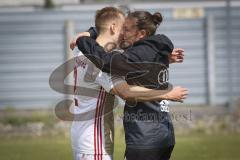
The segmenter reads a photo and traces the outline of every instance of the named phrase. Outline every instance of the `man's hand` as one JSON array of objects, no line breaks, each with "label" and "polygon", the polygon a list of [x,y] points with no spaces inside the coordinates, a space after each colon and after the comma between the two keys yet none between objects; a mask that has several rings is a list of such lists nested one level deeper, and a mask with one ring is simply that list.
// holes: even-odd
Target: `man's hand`
[{"label": "man's hand", "polygon": [[177,48],[173,50],[173,51],[169,56],[169,62],[172,63],[182,63],[184,59],[184,53],[183,55],[184,49],[180,48]]},{"label": "man's hand", "polygon": [[166,94],[167,100],[169,100],[179,102],[183,102],[183,100],[187,98],[188,92],[189,91],[185,88],[178,86],[176,87],[174,87],[171,91]]},{"label": "man's hand", "polygon": [[81,37],[86,36],[90,36],[90,33],[88,32],[83,32],[79,33],[76,37],[73,38],[70,44],[70,48],[73,50],[75,48],[76,44],[76,40]]}]

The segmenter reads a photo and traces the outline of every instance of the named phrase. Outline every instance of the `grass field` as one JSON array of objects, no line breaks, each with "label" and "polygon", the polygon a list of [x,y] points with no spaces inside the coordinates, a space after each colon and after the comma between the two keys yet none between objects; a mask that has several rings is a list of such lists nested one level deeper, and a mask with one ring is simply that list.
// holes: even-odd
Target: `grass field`
[{"label": "grass field", "polygon": [[[172,156],[172,160],[240,160],[240,154],[239,150],[240,146],[240,135],[211,135],[196,134],[192,135],[176,136],[177,143]],[[0,138],[0,159],[3,160],[68,160],[72,158],[70,143],[69,137],[58,136],[56,137],[40,137],[36,138],[28,137]],[[122,160],[124,151],[123,133],[117,132],[116,136],[115,151],[115,160]]]}]

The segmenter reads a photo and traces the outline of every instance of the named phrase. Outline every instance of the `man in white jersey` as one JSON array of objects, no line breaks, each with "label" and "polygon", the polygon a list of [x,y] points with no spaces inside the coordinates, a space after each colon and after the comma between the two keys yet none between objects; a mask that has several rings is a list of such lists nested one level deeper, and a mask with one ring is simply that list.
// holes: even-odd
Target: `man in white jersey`
[{"label": "man in white jersey", "polygon": [[[129,86],[124,79],[117,77],[110,77],[108,74],[101,71],[79,51],[76,46],[73,51],[75,57],[74,78],[74,90],[75,94],[74,99],[75,103],[74,112],[76,116],[72,124],[71,132],[72,146],[75,160],[109,160],[113,159],[114,120],[112,111],[114,107],[114,94],[119,96],[124,99],[130,100],[132,99],[140,101],[149,101],[166,99],[171,100],[180,101],[186,97],[186,89],[179,87],[174,88],[172,91],[163,95],[162,91],[149,89],[138,86]],[[96,40],[101,46],[105,46],[109,42],[117,43],[120,31],[124,22],[124,13],[113,7],[105,7],[97,12],[95,22],[96,27],[99,33],[99,35]],[[77,93],[77,87],[82,87],[80,86],[91,89],[86,92],[84,96]]]}]

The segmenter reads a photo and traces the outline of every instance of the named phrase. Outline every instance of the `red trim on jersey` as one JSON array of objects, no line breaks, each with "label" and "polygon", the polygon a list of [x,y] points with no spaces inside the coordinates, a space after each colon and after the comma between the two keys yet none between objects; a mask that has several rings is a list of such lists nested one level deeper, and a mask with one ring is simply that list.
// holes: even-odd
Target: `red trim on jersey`
[{"label": "red trim on jersey", "polygon": [[[76,94],[76,90],[77,86],[76,88],[77,80],[77,66],[74,66],[74,95]],[[77,105],[79,104],[77,99],[75,99],[74,98],[75,106],[79,106]]]},{"label": "red trim on jersey", "polygon": [[75,106],[78,106],[78,100],[75,98],[74,97]]},{"label": "red trim on jersey", "polygon": [[97,160],[97,156],[98,158],[97,154],[99,154],[99,150],[98,145],[99,147],[98,138],[98,130],[99,122],[98,124],[99,118],[99,107],[101,106],[101,102],[102,98],[101,99],[102,95],[102,88],[101,86],[100,91],[98,97],[97,105],[96,108],[95,115],[94,130],[94,152],[95,152],[94,156],[94,160]]},{"label": "red trim on jersey", "polygon": [[104,108],[104,104],[106,96],[106,92],[104,90],[103,92],[102,105],[99,107],[101,107],[100,110],[100,118],[99,116],[100,120],[100,148],[101,154],[98,156],[100,156],[100,160],[102,160],[103,151],[102,148],[102,116]]},{"label": "red trim on jersey", "polygon": [[[94,152],[95,154],[94,155],[96,154],[96,119],[98,108],[99,99],[100,95],[101,92],[99,92],[97,104],[95,112],[94,126]],[[96,160],[96,156],[94,156],[94,159],[95,160]]]},{"label": "red trim on jersey", "polygon": [[77,68],[78,67],[74,66],[74,95],[76,90],[77,76]]},{"label": "red trim on jersey", "polygon": [[97,118],[97,147],[98,151],[97,156],[98,154],[98,158],[99,160],[99,156],[101,153],[99,145],[100,145],[99,139],[100,137],[99,136],[100,132],[99,129],[101,125],[99,125],[100,119],[101,108],[103,95],[103,90],[101,86],[101,90],[100,105],[98,106],[99,108]]},{"label": "red trim on jersey", "polygon": [[94,160],[102,160],[103,151],[102,148],[102,117],[104,106],[106,95],[106,93],[102,87],[100,89],[100,94],[99,92],[98,99],[96,109],[95,115],[94,130],[94,152],[95,152],[94,156]]},{"label": "red trim on jersey", "polygon": [[98,96],[98,97],[96,109],[95,114],[94,129],[94,160],[96,160],[96,153],[97,155],[96,151],[97,153],[96,149],[97,151],[96,144],[96,131],[97,133],[96,129],[97,119],[96,119],[98,112],[98,107],[100,100],[100,98],[99,100],[101,93],[101,89]]}]

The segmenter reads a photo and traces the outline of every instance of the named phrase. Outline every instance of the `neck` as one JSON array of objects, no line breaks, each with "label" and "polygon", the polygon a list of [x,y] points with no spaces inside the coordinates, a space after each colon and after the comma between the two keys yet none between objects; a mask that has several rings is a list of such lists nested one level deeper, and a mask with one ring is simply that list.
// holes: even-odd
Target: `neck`
[{"label": "neck", "polygon": [[112,50],[111,45],[107,45],[110,44],[114,43],[113,40],[112,40],[110,35],[102,34],[101,34],[97,37],[96,41],[98,44],[104,48],[104,50],[108,52]]},{"label": "neck", "polygon": [[101,35],[101,34],[97,37],[96,42],[98,42],[99,45],[103,47],[108,43],[108,41],[107,36],[103,35]]}]

